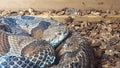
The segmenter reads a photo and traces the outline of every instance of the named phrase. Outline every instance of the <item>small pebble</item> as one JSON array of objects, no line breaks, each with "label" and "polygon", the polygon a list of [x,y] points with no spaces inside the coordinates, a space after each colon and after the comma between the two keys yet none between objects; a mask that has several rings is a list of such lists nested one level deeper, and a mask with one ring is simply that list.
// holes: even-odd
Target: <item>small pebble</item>
[{"label": "small pebble", "polygon": [[73,8],[68,8],[67,10],[66,8],[65,14],[69,15],[70,14],[75,14],[73,13],[77,12],[77,10]]},{"label": "small pebble", "polygon": [[56,14],[58,15],[64,15],[65,13],[65,11],[61,11]]},{"label": "small pebble", "polygon": [[78,30],[79,28],[79,26],[75,26],[75,30]]},{"label": "small pebble", "polygon": [[23,11],[21,11],[17,14],[21,15],[25,15],[25,12]]},{"label": "small pebble", "polygon": [[69,16],[69,18],[68,16],[65,20],[66,24],[67,22],[72,23],[74,19],[73,18]]},{"label": "small pebble", "polygon": [[104,68],[108,68],[110,66],[107,64],[101,66]]},{"label": "small pebble", "polygon": [[100,43],[103,44],[99,47],[102,49],[106,49],[107,47],[108,46],[104,43]]},{"label": "small pebble", "polygon": [[90,46],[96,46],[94,47],[98,46],[101,46],[101,41],[99,40],[92,40],[92,45]]},{"label": "small pebble", "polygon": [[33,8],[29,8],[28,11],[29,13],[33,13],[34,11],[34,9]]},{"label": "small pebble", "polygon": [[48,11],[49,14],[55,13],[55,10],[53,9],[49,10]]},{"label": "small pebble", "polygon": [[93,38],[98,34],[95,32],[91,32],[90,37]]},{"label": "small pebble", "polygon": [[102,13],[98,12],[91,11],[91,14],[94,15],[102,15],[100,14]]},{"label": "small pebble", "polygon": [[105,54],[113,56],[114,54],[113,50],[105,50]]},{"label": "small pebble", "polygon": [[10,14],[11,16],[15,16],[19,14],[15,11],[11,11]]}]

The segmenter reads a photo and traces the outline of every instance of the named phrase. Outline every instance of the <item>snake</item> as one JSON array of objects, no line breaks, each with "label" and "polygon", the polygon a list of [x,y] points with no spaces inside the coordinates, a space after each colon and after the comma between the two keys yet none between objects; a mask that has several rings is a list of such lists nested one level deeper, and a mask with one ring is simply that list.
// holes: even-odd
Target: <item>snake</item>
[{"label": "snake", "polygon": [[58,58],[60,58],[59,60],[59,64],[52,67],[50,68],[95,68],[95,61],[94,61],[95,59],[93,50],[90,46],[90,43],[87,38],[83,37],[79,34],[73,31],[72,31],[66,40],[62,42],[58,48],[56,50],[58,53]]},{"label": "snake", "polygon": [[94,68],[94,58],[93,54],[92,49],[89,45],[89,43],[75,32],[71,33],[68,27],[65,25],[61,23],[54,20],[39,17],[27,16],[9,16],[7,17],[2,17],[0,20],[1,21],[0,26],[0,61],[0,68]]}]

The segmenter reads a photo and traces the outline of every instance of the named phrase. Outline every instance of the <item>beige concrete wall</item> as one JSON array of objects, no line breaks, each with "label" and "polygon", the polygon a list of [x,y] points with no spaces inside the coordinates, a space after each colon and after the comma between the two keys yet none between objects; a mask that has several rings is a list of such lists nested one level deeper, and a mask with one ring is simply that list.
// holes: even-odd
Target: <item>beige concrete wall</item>
[{"label": "beige concrete wall", "polygon": [[29,7],[42,10],[45,9],[58,9],[66,7],[71,7],[81,9],[95,8],[100,9],[106,9],[104,10],[109,9],[120,9],[120,0],[0,0],[0,10],[5,9],[10,9],[14,10],[12,9],[16,10],[23,9],[28,9]]}]

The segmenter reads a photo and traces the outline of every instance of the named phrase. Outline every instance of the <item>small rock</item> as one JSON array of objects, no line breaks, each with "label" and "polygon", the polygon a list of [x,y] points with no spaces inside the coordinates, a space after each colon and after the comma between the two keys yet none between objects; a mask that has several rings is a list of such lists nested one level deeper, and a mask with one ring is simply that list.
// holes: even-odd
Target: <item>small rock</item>
[{"label": "small rock", "polygon": [[102,41],[100,48],[102,49],[106,49],[107,48],[107,44],[106,44],[103,42]]},{"label": "small rock", "polygon": [[113,56],[114,54],[113,50],[105,50],[105,54]]},{"label": "small rock", "polygon": [[89,36],[89,37],[94,38],[96,37],[97,33],[98,32],[92,31],[90,35]]},{"label": "small rock", "polygon": [[76,31],[77,30],[79,29],[79,26],[76,26],[74,27]]},{"label": "small rock", "polygon": [[107,28],[110,33],[112,30],[112,29],[109,25]]},{"label": "small rock", "polygon": [[80,12],[76,12],[73,14],[78,15],[82,16],[81,15],[81,13]]},{"label": "small rock", "polygon": [[77,10],[73,8],[68,8],[67,10],[66,8],[65,14],[69,15],[70,14],[75,14],[73,13],[77,12]]},{"label": "small rock", "polygon": [[35,10],[33,8],[29,8],[28,11],[31,15],[36,15]]},{"label": "small rock", "polygon": [[21,15],[25,15],[25,12],[23,11],[19,11],[19,13],[17,14]]},{"label": "small rock", "polygon": [[36,15],[36,13],[34,12],[32,12],[31,15]]},{"label": "small rock", "polygon": [[56,14],[58,15],[64,15],[65,13],[65,11],[61,11]]},{"label": "small rock", "polygon": [[9,14],[13,16],[15,16],[19,14],[15,11],[13,11]]},{"label": "small rock", "polygon": [[84,15],[88,15],[92,12],[89,10],[81,10],[82,14],[82,16]]},{"label": "small rock", "polygon": [[96,47],[97,45],[97,47],[101,45],[101,41],[99,40],[92,40],[92,45],[90,45]]},{"label": "small rock", "polygon": [[109,68],[109,65],[107,64],[103,65],[102,64],[102,68]]},{"label": "small rock", "polygon": [[22,11],[26,14],[24,15],[30,15],[30,13],[26,10]]},{"label": "small rock", "polygon": [[82,10],[79,10],[74,13],[76,15],[80,15],[81,17],[83,13]]},{"label": "small rock", "polygon": [[74,27],[76,25],[72,24],[71,27]]},{"label": "small rock", "polygon": [[53,9],[49,10],[48,11],[49,14],[55,13],[55,10]]},{"label": "small rock", "polygon": [[86,35],[86,32],[82,31],[81,33],[80,31],[80,35],[82,35],[82,36]]},{"label": "small rock", "polygon": [[69,16],[69,17],[66,18],[65,21],[67,24],[68,22],[72,23],[74,19],[73,18]]},{"label": "small rock", "polygon": [[33,8],[29,8],[28,11],[29,13],[33,13],[34,11],[34,9]]},{"label": "small rock", "polygon": [[94,15],[101,15],[101,13],[99,12],[91,11],[91,14]]},{"label": "small rock", "polygon": [[87,14],[90,14],[92,12],[90,10],[86,10]]}]

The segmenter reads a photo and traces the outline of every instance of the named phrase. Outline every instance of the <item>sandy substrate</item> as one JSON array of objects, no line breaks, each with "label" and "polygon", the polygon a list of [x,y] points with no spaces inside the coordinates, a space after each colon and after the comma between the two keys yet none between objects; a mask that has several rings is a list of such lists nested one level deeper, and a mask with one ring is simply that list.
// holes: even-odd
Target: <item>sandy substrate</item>
[{"label": "sandy substrate", "polygon": [[36,9],[42,10],[51,9],[60,9],[65,7],[69,7],[79,9],[88,9],[92,8],[105,10],[109,9],[110,10],[120,10],[120,0],[0,0],[0,10],[19,10],[28,9],[30,7]]}]

